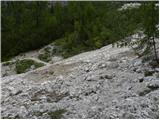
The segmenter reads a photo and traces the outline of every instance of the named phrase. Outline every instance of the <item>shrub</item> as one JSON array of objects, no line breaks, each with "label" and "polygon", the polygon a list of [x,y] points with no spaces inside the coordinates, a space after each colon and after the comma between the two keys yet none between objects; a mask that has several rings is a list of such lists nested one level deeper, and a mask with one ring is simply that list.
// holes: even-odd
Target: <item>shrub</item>
[{"label": "shrub", "polygon": [[55,46],[52,50],[52,55],[60,55],[63,51],[61,47],[57,46]]},{"label": "shrub", "polygon": [[52,112],[49,112],[48,114],[51,118],[52,119],[58,119],[62,118],[64,112],[65,114],[66,110],[64,109],[60,109]]},{"label": "shrub", "polygon": [[42,63],[38,63],[32,60],[28,60],[30,59],[26,60],[21,60],[16,63],[15,72],[16,70],[17,74],[20,74],[25,72],[29,69],[30,69],[33,64],[35,68],[33,69],[38,68],[44,66],[44,64]]},{"label": "shrub", "polygon": [[44,50],[46,52],[50,52],[50,47],[45,47]]},{"label": "shrub", "polygon": [[155,62],[157,61],[153,59],[149,64],[152,68],[158,68],[159,67],[159,63]]},{"label": "shrub", "polygon": [[149,71],[145,71],[144,74],[146,76],[152,76],[153,72]]},{"label": "shrub", "polygon": [[51,60],[50,54],[46,52],[45,53],[39,54],[38,58],[43,61],[48,62]]}]

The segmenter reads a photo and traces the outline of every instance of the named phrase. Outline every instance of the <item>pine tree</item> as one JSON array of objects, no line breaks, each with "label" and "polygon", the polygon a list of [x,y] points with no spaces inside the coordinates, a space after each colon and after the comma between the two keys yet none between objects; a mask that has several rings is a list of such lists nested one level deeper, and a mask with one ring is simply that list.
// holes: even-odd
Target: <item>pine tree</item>
[{"label": "pine tree", "polygon": [[142,39],[140,39],[137,43],[136,41],[137,47],[134,49],[141,51],[142,51],[142,56],[146,56],[149,61],[148,57],[149,59],[153,58],[150,56],[154,55],[154,61],[155,59],[157,63],[159,63],[159,59],[157,55],[158,55],[156,45],[157,44],[155,39],[158,38],[158,31],[157,27],[158,23],[158,9],[155,5],[156,2],[146,2],[148,3],[143,3],[142,8],[141,6],[142,10],[142,26],[144,33],[145,37]]},{"label": "pine tree", "polygon": [[154,52],[154,56],[156,61],[157,61],[158,64],[159,62],[159,60],[157,55],[159,54],[157,54],[156,43],[155,38],[158,37],[158,30],[156,26],[158,25],[158,9],[155,5],[155,2],[152,2],[148,4],[143,5],[145,6],[144,11],[144,22],[143,24],[144,32],[146,36],[145,38],[146,38],[147,47],[146,50],[149,51],[149,50]]}]

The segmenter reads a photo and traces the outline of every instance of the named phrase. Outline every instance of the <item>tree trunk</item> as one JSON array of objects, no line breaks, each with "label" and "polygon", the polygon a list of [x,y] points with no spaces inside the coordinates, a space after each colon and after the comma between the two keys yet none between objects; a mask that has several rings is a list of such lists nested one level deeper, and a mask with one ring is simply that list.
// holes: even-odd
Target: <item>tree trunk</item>
[{"label": "tree trunk", "polygon": [[[153,38],[152,39],[153,43],[153,47],[155,56],[155,61],[156,59],[157,64],[159,64],[159,60],[157,55],[156,46],[155,38],[155,34],[153,34]],[[156,25],[153,23],[154,19],[153,20],[154,16],[153,11],[152,12],[152,26]],[[153,3],[152,5],[152,9],[154,10],[154,6],[155,7]],[[153,26],[152,28],[153,30],[151,31],[154,31]]]}]

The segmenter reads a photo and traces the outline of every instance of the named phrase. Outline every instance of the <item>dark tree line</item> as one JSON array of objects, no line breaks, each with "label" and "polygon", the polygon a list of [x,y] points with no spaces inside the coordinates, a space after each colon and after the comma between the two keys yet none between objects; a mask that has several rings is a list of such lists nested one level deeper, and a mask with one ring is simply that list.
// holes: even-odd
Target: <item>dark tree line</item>
[{"label": "dark tree line", "polygon": [[9,1],[7,2],[1,2],[1,14],[2,26],[1,30],[2,34],[2,61],[7,60],[12,57],[26,51],[37,49],[41,47],[54,41],[58,45],[62,47],[63,52],[62,56],[68,57],[78,53],[83,52],[89,50],[96,49],[108,44],[115,43],[120,40],[136,32],[140,29],[143,29],[145,34],[148,36],[148,41],[152,40],[153,42],[155,37],[157,37],[157,31],[155,27],[158,23],[158,15],[157,13],[158,9],[154,7],[147,7],[150,6],[154,6],[156,2],[142,2],[143,5],[139,8],[134,9],[130,9],[122,11],[116,10],[121,7],[125,3],[129,2],[80,2],[74,2],[70,1],[66,3],[61,2],[57,2],[31,1],[26,2],[14,1]]}]

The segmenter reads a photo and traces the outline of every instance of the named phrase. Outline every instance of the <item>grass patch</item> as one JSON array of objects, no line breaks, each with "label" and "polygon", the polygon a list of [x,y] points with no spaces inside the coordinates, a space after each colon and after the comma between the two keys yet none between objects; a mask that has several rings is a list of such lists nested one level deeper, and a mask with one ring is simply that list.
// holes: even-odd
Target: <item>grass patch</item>
[{"label": "grass patch", "polygon": [[67,111],[64,109],[60,109],[52,112],[49,112],[48,114],[51,118],[52,119],[59,119],[63,117],[63,114]]},{"label": "grass patch", "polygon": [[44,66],[44,64],[42,63],[38,63],[32,60],[27,59],[25,60],[21,60],[16,62],[16,66],[15,69],[18,75],[19,74],[29,71],[28,70],[32,67],[30,66],[34,66],[34,69]]}]

